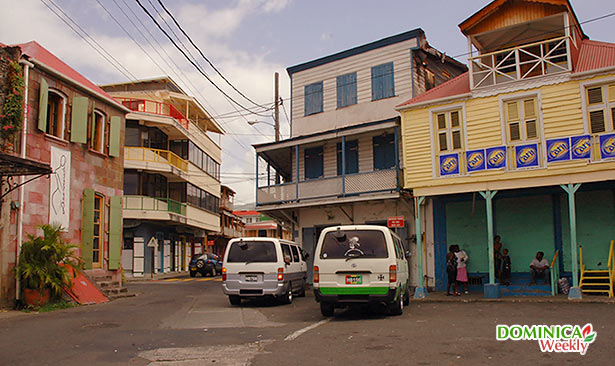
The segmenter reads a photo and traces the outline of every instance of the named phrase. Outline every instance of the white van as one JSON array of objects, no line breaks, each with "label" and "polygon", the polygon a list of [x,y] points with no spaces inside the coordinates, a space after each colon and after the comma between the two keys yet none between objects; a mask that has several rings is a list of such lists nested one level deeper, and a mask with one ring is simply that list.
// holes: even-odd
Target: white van
[{"label": "white van", "polygon": [[306,260],[308,255],[295,242],[274,238],[251,237],[232,239],[227,245],[223,261],[222,276],[222,287],[225,294],[229,296],[229,300],[232,305],[239,305],[242,298],[272,296],[285,303],[291,303],[294,295],[305,296],[305,290],[307,267]]},{"label": "white van", "polygon": [[333,316],[335,307],[343,307],[354,304],[386,304],[389,314],[398,315],[403,314],[403,308],[410,300],[408,287],[409,283],[408,252],[404,252],[401,239],[387,227],[370,225],[332,226],[323,230],[318,241],[314,254],[313,285],[316,300],[320,305],[323,316]]}]

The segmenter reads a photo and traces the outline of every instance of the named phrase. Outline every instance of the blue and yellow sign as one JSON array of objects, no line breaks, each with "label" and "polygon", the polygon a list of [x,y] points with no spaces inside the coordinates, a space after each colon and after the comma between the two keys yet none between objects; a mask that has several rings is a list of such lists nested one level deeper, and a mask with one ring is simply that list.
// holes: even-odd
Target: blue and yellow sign
[{"label": "blue and yellow sign", "polygon": [[443,176],[451,175],[455,175],[459,174],[459,154],[455,153],[455,154],[442,155],[439,157],[440,161],[440,175]]},{"label": "blue and yellow sign", "polygon": [[519,168],[535,167],[539,165],[538,153],[538,149],[537,144],[529,144],[527,145],[515,146],[515,157],[516,167]]},{"label": "blue and yellow sign", "polygon": [[546,146],[547,148],[547,163],[562,161],[570,160],[570,138],[558,138],[554,139],[547,140]]},{"label": "blue and yellow sign", "polygon": [[606,159],[615,158],[615,134],[609,134],[605,135],[600,135],[600,153],[602,159]]},{"label": "blue and yellow sign", "polygon": [[591,139],[590,135],[582,135],[580,136],[574,136],[570,138],[571,142],[570,145],[571,153],[571,157],[573,160],[584,159],[589,159],[591,155]]},{"label": "blue and yellow sign", "polygon": [[486,169],[498,169],[505,168],[506,164],[506,146],[501,146],[499,147],[495,147],[486,149]]},{"label": "blue and yellow sign", "polygon": [[484,170],[486,166],[485,161],[485,149],[480,150],[466,151],[467,171],[469,172],[473,172],[477,171]]}]

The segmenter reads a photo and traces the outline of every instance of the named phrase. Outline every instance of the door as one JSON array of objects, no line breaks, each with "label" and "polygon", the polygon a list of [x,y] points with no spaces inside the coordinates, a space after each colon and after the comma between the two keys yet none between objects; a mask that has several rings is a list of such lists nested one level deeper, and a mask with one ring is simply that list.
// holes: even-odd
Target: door
[{"label": "door", "polygon": [[104,230],[104,224],[103,220],[104,214],[104,196],[95,193],[94,198],[93,230],[92,260],[92,268],[102,268],[102,265],[104,253],[104,238],[103,234]]},{"label": "door", "polygon": [[186,269],[186,250],[186,240],[185,236],[180,236],[181,244],[181,271],[185,271]]}]

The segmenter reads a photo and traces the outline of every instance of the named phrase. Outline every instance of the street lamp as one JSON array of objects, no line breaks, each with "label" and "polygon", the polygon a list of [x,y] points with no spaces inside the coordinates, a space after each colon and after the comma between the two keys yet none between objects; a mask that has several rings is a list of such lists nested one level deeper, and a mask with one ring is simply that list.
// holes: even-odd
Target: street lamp
[{"label": "street lamp", "polygon": [[253,126],[260,123],[269,125],[274,127],[275,133],[275,140],[277,143],[280,139],[279,125],[264,121],[260,121],[256,120],[257,121],[247,121],[248,124],[252,126]]}]

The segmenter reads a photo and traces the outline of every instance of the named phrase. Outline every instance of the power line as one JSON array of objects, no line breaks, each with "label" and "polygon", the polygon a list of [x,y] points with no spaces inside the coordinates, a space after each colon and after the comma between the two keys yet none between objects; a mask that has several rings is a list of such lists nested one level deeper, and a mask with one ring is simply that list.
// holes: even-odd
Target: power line
[{"label": "power line", "polygon": [[164,10],[170,17],[177,27],[199,53],[224,81],[234,90],[240,95],[247,100],[256,106],[263,108],[268,111],[268,109],[262,105],[255,102],[249,98],[234,86],[214,65],[203,53],[200,48],[196,45],[188,34],[184,30],[170,11],[169,11],[161,0],[158,0],[158,2]]}]

